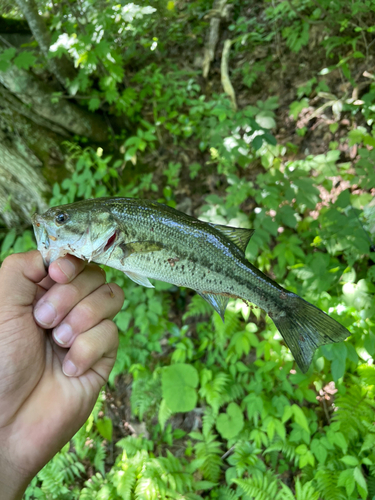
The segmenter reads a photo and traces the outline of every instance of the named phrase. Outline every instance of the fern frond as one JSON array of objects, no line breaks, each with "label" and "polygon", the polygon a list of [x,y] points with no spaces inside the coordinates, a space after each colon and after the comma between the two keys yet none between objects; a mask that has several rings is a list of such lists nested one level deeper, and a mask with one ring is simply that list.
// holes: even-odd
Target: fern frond
[{"label": "fern frond", "polygon": [[114,485],[110,484],[99,472],[84,483],[84,487],[81,491],[78,500],[116,500],[118,499]]},{"label": "fern frond", "polygon": [[315,476],[316,483],[318,492],[320,492],[321,496],[325,500],[347,500],[347,496],[337,485],[339,477],[340,471],[331,470],[327,467],[322,467],[320,466],[318,471]]},{"label": "fern frond", "polygon": [[217,435],[212,433],[208,433],[207,435],[202,436],[203,441],[199,442],[195,444],[195,449],[197,454],[197,458],[203,459],[203,462],[200,468],[204,478],[208,480],[213,482],[217,482],[220,476],[221,472],[222,461],[220,457],[222,453],[221,448],[221,442],[216,441]]},{"label": "fern frond", "polygon": [[202,429],[203,435],[208,435],[213,428],[216,422],[217,415],[218,413],[212,407],[208,406],[205,409],[204,414],[202,418]]},{"label": "fern frond", "polygon": [[217,494],[217,500],[237,500],[239,497],[239,491],[233,489],[228,486],[224,486],[219,488],[214,492]]},{"label": "fern frond", "polygon": [[357,442],[360,437],[367,433],[364,422],[373,423],[374,407],[374,402],[368,396],[368,391],[364,388],[358,385],[352,385],[345,394],[338,395],[335,401],[335,403],[338,409],[333,416],[333,420],[340,423],[340,432],[342,432],[347,441]]},{"label": "fern frond", "polygon": [[211,305],[206,302],[200,295],[196,294],[192,298],[187,311],[183,316],[183,321],[191,317],[203,317],[208,315],[212,315],[214,311]]},{"label": "fern frond", "polygon": [[145,413],[149,411],[154,411],[158,405],[162,397],[160,380],[156,377],[149,376],[151,377],[141,377],[133,381],[131,399],[132,412],[142,420]]},{"label": "fern frond", "polygon": [[158,416],[158,420],[162,430],[164,430],[165,425],[168,420],[172,415],[173,413],[167,405],[165,400],[164,397],[161,401],[159,408]]},{"label": "fern frond", "polygon": [[264,454],[271,453],[276,451],[282,453],[284,457],[286,457],[289,461],[294,462],[294,465],[297,465],[299,458],[295,451],[296,447],[294,446],[289,442],[284,442],[278,439],[268,447],[264,452]]},{"label": "fern frond", "polygon": [[306,482],[303,486],[301,483],[299,479],[297,479],[295,486],[296,500],[318,500],[319,498],[319,492],[317,492],[313,485],[312,481],[310,482]]},{"label": "fern frond", "polygon": [[274,500],[277,498],[279,486],[277,479],[269,474],[264,474],[264,475],[253,477],[251,477],[244,479],[239,478],[232,481],[237,484],[245,494],[255,500]]},{"label": "fern frond", "polygon": [[117,442],[116,445],[121,448],[125,451],[128,458],[133,458],[138,452],[142,452],[147,458],[148,456],[147,451],[152,451],[153,447],[153,442],[144,438],[141,436],[136,437],[134,436],[129,436],[122,439]]},{"label": "fern frond", "polygon": [[259,459],[257,455],[262,451],[254,447],[250,442],[246,441],[239,441],[235,446],[235,450],[233,454],[228,459],[229,464],[236,468],[237,476],[242,477],[245,471],[249,472],[253,467],[260,466],[260,468],[264,468],[264,463]]},{"label": "fern frond", "polygon": [[193,491],[193,478],[191,475],[184,472],[182,464],[180,460],[167,450],[167,457],[161,457],[157,459],[164,469],[162,473],[161,477],[169,489],[179,493],[183,493],[187,491]]},{"label": "fern frond", "polygon": [[127,463],[122,466],[123,470],[115,472],[113,479],[113,484],[116,486],[116,490],[123,500],[131,500],[134,487],[136,482],[137,472],[137,467],[130,463]]},{"label": "fern frond", "polygon": [[217,345],[224,347],[226,341],[232,337],[234,333],[240,331],[240,323],[239,316],[235,313],[231,311],[227,310],[225,316],[225,322],[223,323],[219,315],[214,315],[213,320],[216,336]]}]

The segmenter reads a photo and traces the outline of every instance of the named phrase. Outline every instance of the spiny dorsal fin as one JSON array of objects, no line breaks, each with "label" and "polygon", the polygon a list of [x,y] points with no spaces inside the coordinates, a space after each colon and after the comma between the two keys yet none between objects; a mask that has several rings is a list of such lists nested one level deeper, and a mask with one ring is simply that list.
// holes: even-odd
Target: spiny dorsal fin
[{"label": "spiny dorsal fin", "polygon": [[251,238],[255,231],[254,229],[237,228],[228,226],[209,223],[209,225],[221,232],[223,234],[238,247],[241,251],[245,252],[247,246]]},{"label": "spiny dorsal fin", "polygon": [[217,294],[206,293],[202,292],[197,292],[199,295],[211,305],[213,306],[220,316],[223,322],[224,322],[224,316],[225,312],[229,299],[229,297]]}]

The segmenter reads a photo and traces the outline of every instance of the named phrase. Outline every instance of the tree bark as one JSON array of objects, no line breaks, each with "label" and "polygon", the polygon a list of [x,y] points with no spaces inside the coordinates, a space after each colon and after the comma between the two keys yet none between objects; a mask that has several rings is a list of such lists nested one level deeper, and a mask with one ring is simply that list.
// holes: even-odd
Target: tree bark
[{"label": "tree bark", "polygon": [[49,55],[49,50],[51,43],[51,39],[50,34],[44,22],[43,18],[39,15],[37,6],[34,0],[16,0],[17,4],[22,11],[35,38],[39,45],[41,50],[47,61],[49,67],[51,71],[65,89],[69,89],[69,81],[73,80],[75,76],[75,70],[66,57],[56,58],[58,57],[50,58]]},{"label": "tree bark", "polygon": [[107,142],[108,138],[108,129],[107,125],[100,115],[95,115],[64,99],[61,99],[56,103],[51,102],[53,91],[50,87],[43,83],[32,74],[18,68],[13,65],[6,71],[0,72],[0,82],[23,103],[32,108],[32,112],[73,134],[84,136],[96,142]]}]

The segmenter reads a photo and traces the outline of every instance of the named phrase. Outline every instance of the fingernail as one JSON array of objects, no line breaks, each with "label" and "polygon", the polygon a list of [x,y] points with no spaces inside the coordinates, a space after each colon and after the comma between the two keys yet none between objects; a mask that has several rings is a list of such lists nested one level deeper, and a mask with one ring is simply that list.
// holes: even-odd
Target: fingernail
[{"label": "fingernail", "polygon": [[70,325],[65,323],[62,323],[53,330],[53,335],[56,341],[60,344],[68,344],[70,341],[73,335],[73,333],[72,329]]},{"label": "fingernail", "polygon": [[75,273],[75,266],[70,260],[66,259],[60,259],[57,261],[57,265],[61,271],[65,274],[68,279],[72,279],[74,277]]},{"label": "fingernail", "polygon": [[44,302],[39,306],[35,309],[34,314],[35,319],[41,324],[47,326],[51,325],[56,317],[56,312],[55,308],[52,304],[48,302]]},{"label": "fingernail", "polygon": [[75,375],[77,372],[77,368],[73,362],[69,360],[68,360],[64,362],[63,367],[63,371],[65,375],[70,377]]}]

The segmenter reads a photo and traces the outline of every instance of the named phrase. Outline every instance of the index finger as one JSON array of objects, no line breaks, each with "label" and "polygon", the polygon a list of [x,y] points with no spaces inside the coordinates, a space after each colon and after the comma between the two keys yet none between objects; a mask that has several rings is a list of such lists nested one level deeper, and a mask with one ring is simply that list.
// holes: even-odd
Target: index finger
[{"label": "index finger", "polygon": [[0,280],[1,284],[0,291],[0,304],[13,304],[23,306],[29,305],[33,302],[37,288],[37,284],[46,276],[47,272],[44,267],[43,260],[39,251],[36,250],[25,253],[19,253],[10,255],[4,260],[0,269]]}]

